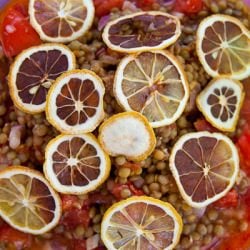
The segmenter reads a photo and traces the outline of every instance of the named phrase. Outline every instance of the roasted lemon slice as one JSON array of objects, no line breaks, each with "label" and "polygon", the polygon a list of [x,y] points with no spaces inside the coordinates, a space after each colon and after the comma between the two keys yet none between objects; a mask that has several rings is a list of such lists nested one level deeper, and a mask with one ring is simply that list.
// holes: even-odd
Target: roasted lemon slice
[{"label": "roasted lemon slice", "polygon": [[160,50],[162,51],[144,52],[137,54],[128,56],[122,59],[117,69],[114,84],[114,94],[119,104],[127,111],[133,110],[142,113],[149,121],[152,127],[160,127],[174,123],[181,115],[187,103],[189,95],[189,89],[184,70],[175,57],[168,52]]},{"label": "roasted lemon slice", "polygon": [[10,90],[10,94],[15,105],[22,111],[33,114],[41,112],[45,110],[45,105],[47,93],[50,87],[54,82],[56,78],[66,71],[71,70],[75,68],[75,58],[73,53],[65,45],[50,43],[52,44],[43,44],[39,46],[31,47],[24,51],[16,57],[10,69],[8,77],[8,82]]},{"label": "roasted lemon slice", "polygon": [[45,153],[44,174],[54,188],[60,193],[79,194],[83,194],[96,189],[99,186],[106,180],[109,175],[110,169],[110,160],[108,156],[101,148],[96,138],[90,134],[86,134],[82,135],[60,135],[49,142],[46,148]]},{"label": "roasted lemon slice", "polygon": [[250,75],[250,31],[237,19],[228,15],[215,14],[217,15],[212,15],[204,19],[200,24],[197,31],[197,53],[202,64],[207,73],[213,77],[222,76],[229,77],[240,80],[246,78]]},{"label": "roasted lemon slice", "polygon": [[97,127],[104,117],[103,100],[105,89],[101,79],[93,72],[88,70],[73,70],[65,73],[59,77],[50,89],[47,97],[46,112],[47,120],[57,129],[62,133],[75,134],[90,132],[94,130]]},{"label": "roasted lemon slice", "polygon": [[72,41],[78,38],[84,34],[91,26],[93,22],[94,18],[94,6],[92,0],[29,0],[29,12],[30,20],[31,24],[38,33],[43,40],[51,42],[62,42],[64,43]]},{"label": "roasted lemon slice", "polygon": [[189,133],[184,135],[177,141],[172,150],[170,157],[170,168],[183,198],[191,207],[204,207],[224,196],[232,187],[236,180],[239,170],[239,159],[237,149],[231,140],[223,134],[217,133],[210,133],[205,131],[203,132]]},{"label": "roasted lemon slice", "polygon": [[108,119],[100,126],[99,131],[99,141],[102,147],[109,155],[114,156],[122,155],[126,156],[129,160],[139,161],[144,160],[147,156],[151,154],[154,149],[156,142],[155,134],[153,130],[150,126],[146,118],[139,113],[131,111],[132,112],[125,112],[114,115]]},{"label": "roasted lemon slice", "polygon": [[179,241],[183,225],[181,217],[177,212],[170,204],[150,197],[142,196],[132,197],[114,204],[105,212],[101,226],[101,238],[108,250],[118,250],[127,249],[131,250],[148,249],[159,249],[170,250],[174,248]]},{"label": "roasted lemon slice", "polygon": [[225,131],[234,131],[236,127],[238,121],[239,115],[244,98],[245,95],[242,84],[239,81],[228,78],[219,78],[211,81],[202,91],[198,96],[196,100],[197,106],[202,113],[205,117],[212,125],[220,130]]},{"label": "roasted lemon slice", "polygon": [[33,234],[42,234],[52,229],[59,221],[61,214],[61,202],[59,197],[44,178],[38,171],[32,170],[26,167],[15,166],[13,167],[9,167],[0,172],[0,214],[3,219],[13,227],[21,231]]},{"label": "roasted lemon slice", "polygon": [[131,53],[156,49],[162,49],[172,44],[177,40],[181,33],[180,22],[178,18],[169,14],[163,12],[155,11],[151,11],[147,12],[139,12],[124,16],[117,19],[109,22],[104,29],[103,34],[103,39],[107,46],[113,50],[126,53]]}]

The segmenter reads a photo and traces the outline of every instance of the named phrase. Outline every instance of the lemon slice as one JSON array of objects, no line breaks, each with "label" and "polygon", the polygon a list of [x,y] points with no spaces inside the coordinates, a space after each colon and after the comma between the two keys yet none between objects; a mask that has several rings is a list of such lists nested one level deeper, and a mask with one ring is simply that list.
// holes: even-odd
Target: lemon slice
[{"label": "lemon slice", "polygon": [[184,70],[175,57],[166,51],[155,51],[153,52],[144,52],[137,54],[128,56],[122,59],[117,69],[114,84],[114,94],[119,104],[127,111],[133,110],[142,113],[149,121],[152,127],[160,127],[174,123],[181,115],[187,103],[189,95],[189,89]]},{"label": "lemon slice", "polygon": [[147,121],[147,119],[140,114],[136,112],[130,111],[132,112],[125,112],[114,115],[108,119],[100,126],[99,131],[99,135],[98,139],[102,147],[109,155],[114,156],[123,155],[127,157],[127,159],[138,161],[144,160],[147,156],[151,154],[156,144],[156,140],[154,132]]},{"label": "lemon slice", "polygon": [[238,121],[239,115],[244,98],[245,95],[242,84],[239,81],[228,78],[219,78],[211,81],[202,91],[198,96],[196,100],[197,106],[202,113],[205,117],[212,125],[220,130],[225,131],[233,132],[235,129]]},{"label": "lemon slice", "polygon": [[114,204],[105,212],[101,225],[101,238],[108,250],[118,250],[127,249],[131,250],[148,249],[160,249],[169,250],[174,248],[179,241],[183,225],[181,217],[174,208],[170,204],[150,197],[142,196],[132,197]]},{"label": "lemon slice", "polygon": [[44,44],[37,46],[31,47],[24,51],[15,58],[15,60],[11,66],[8,78],[8,82],[11,96],[14,103],[19,109],[25,112],[33,114],[39,113],[45,110],[46,95],[50,87],[58,76],[59,76],[64,72],[75,68],[75,58],[73,53],[65,45],[50,43],[52,44]]},{"label": "lemon slice", "polygon": [[0,214],[3,219],[13,227],[21,231],[32,234],[42,234],[52,229],[59,221],[61,214],[61,202],[58,195],[50,186],[43,176],[38,171],[32,170],[26,167],[16,166],[8,167],[4,170],[0,172]]},{"label": "lemon slice", "polygon": [[44,173],[54,189],[61,193],[78,194],[84,194],[96,189],[99,186],[108,178],[111,164],[108,156],[101,148],[96,138],[91,134],[86,134],[82,135],[60,135],[49,142],[46,148],[45,153]]},{"label": "lemon slice", "polygon": [[103,33],[103,39],[107,46],[113,50],[126,53],[131,53],[150,50],[155,49],[162,49],[172,44],[177,40],[181,33],[180,22],[178,18],[169,14],[163,12],[157,11],[149,11],[147,12],[139,12],[123,16],[115,20],[109,22],[105,27]]},{"label": "lemon slice", "polygon": [[221,198],[231,189],[235,182],[239,171],[239,159],[237,149],[231,140],[223,134],[217,133],[211,133],[204,131],[202,132],[190,133],[186,134],[179,139],[174,146],[171,153],[169,162],[171,170],[176,181],[177,185],[184,200],[192,207],[204,207]]},{"label": "lemon slice", "polygon": [[57,129],[62,133],[75,134],[90,132],[94,130],[104,118],[103,99],[105,89],[101,79],[93,72],[88,70],[73,70],[65,73],[60,76],[49,90],[47,98],[46,111],[47,120]]},{"label": "lemon slice", "polygon": [[92,0],[29,0],[29,12],[30,20],[31,24],[38,33],[42,40],[53,42],[60,42],[64,43],[72,41],[78,38],[88,31],[92,24],[94,19],[94,6]]},{"label": "lemon slice", "polygon": [[213,77],[222,76],[229,77],[240,80],[246,78],[250,75],[250,33],[242,23],[236,18],[227,15],[215,14],[217,15],[212,15],[204,19],[200,24],[197,31],[197,53],[202,64],[207,73]]}]

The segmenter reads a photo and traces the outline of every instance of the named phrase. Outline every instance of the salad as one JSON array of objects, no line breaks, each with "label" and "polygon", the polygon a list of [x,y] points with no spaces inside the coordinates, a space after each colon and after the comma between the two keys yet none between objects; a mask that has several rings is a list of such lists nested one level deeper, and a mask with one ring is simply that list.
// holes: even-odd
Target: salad
[{"label": "salad", "polygon": [[250,250],[250,49],[250,3],[246,0],[48,0],[3,0],[0,6],[0,249],[35,250],[99,250],[110,249],[143,250],[156,249],[197,250]]}]

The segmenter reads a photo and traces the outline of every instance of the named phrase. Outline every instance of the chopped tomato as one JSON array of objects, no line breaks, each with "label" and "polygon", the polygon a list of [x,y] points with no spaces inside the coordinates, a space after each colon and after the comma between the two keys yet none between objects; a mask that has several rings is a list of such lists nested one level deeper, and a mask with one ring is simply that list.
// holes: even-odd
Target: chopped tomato
[{"label": "chopped tomato", "polygon": [[245,97],[242,108],[241,109],[241,117],[245,119],[248,123],[249,125],[250,123],[250,77],[246,79],[243,82],[244,86],[244,90],[246,94]]},{"label": "chopped tomato", "polygon": [[61,224],[63,224],[66,228],[70,229],[74,229],[75,228],[79,225],[81,225],[86,228],[89,226],[90,221],[89,212],[89,208],[87,207],[79,209],[74,208],[64,213],[61,219]]},{"label": "chopped tomato", "polygon": [[119,200],[123,198],[121,196],[121,191],[124,189],[128,189],[130,190],[132,195],[139,196],[144,194],[142,190],[136,188],[131,182],[127,182],[126,184],[118,184],[116,183],[113,188],[111,192],[112,192],[112,193],[115,197],[115,198]]},{"label": "chopped tomato", "polygon": [[194,127],[195,127],[197,131],[205,131],[214,132],[219,131],[215,128],[203,118],[199,118],[201,119],[197,119],[194,123]]},{"label": "chopped tomato", "polygon": [[223,197],[217,201],[213,204],[215,207],[222,208],[229,208],[236,207],[238,204],[238,194],[235,189],[233,189],[229,192]]},{"label": "chopped tomato", "polygon": [[136,0],[136,5],[140,8],[144,10],[149,10],[151,6],[155,3],[155,0]]},{"label": "chopped tomato", "polygon": [[203,1],[201,0],[176,0],[175,5],[175,10],[181,12],[182,12],[186,14],[193,14],[197,13],[202,10],[203,6]]},{"label": "chopped tomato", "polygon": [[113,8],[121,8],[123,5],[124,0],[111,0],[113,1],[107,0],[94,0],[95,10],[95,12],[96,16],[101,17],[110,13]]},{"label": "chopped tomato", "polygon": [[61,196],[62,204],[62,210],[65,211],[69,210],[73,208],[79,208],[80,204],[79,203],[78,197],[74,195],[63,195]]},{"label": "chopped tomato", "polygon": [[17,55],[23,50],[32,46],[37,45],[41,43],[40,37],[39,36],[30,24],[28,18],[27,3],[25,3],[29,1],[21,1],[15,2],[15,0],[13,5],[8,5],[5,9],[1,16],[1,20],[2,20],[0,28],[0,38],[2,45],[4,53],[7,57],[11,57]]},{"label": "chopped tomato", "polygon": [[225,238],[221,243],[218,249],[219,250],[249,250],[250,248],[250,231],[245,231],[247,232],[240,232],[231,234],[230,236]]},{"label": "chopped tomato", "polygon": [[28,248],[31,246],[32,242],[32,236],[29,234],[24,233],[17,230],[13,228],[6,224],[3,224],[0,228],[0,242],[3,242],[8,243],[14,245],[16,249],[23,249]]},{"label": "chopped tomato", "polygon": [[250,223],[250,186],[247,191],[244,194],[242,198],[243,204],[246,206],[244,207],[246,211],[246,218]]},{"label": "chopped tomato", "polygon": [[83,240],[76,239],[76,241],[75,239],[73,243],[74,245],[73,250],[86,250],[87,249],[86,246],[86,240],[81,239]]},{"label": "chopped tomato", "polygon": [[240,164],[241,168],[245,171],[248,176],[250,176],[250,153],[249,155],[250,149],[250,126],[248,123],[244,128],[242,133],[240,137],[238,139],[236,143],[236,147],[237,146],[240,158]]}]

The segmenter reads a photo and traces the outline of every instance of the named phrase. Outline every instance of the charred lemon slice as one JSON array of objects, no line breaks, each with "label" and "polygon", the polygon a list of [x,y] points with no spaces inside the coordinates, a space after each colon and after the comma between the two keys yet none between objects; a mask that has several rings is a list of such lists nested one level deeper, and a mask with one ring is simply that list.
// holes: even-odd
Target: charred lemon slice
[{"label": "charred lemon slice", "polygon": [[207,73],[213,77],[222,76],[229,77],[240,80],[246,78],[250,75],[250,33],[240,21],[233,17],[225,15],[216,14],[205,18],[199,25],[197,33],[197,53],[202,64]]},{"label": "charred lemon slice", "polygon": [[109,155],[114,156],[123,155],[127,157],[127,159],[138,161],[144,160],[147,156],[151,154],[156,144],[156,140],[155,135],[153,130],[150,126],[146,118],[139,113],[131,111],[129,112],[125,112],[114,115],[108,119],[100,126],[99,131],[99,141],[102,147]]},{"label": "charred lemon slice", "polygon": [[189,96],[189,89],[184,70],[175,57],[166,51],[156,51],[152,52],[145,52],[125,57],[120,63],[116,72],[114,84],[114,94],[119,104],[127,111],[133,110],[142,113],[149,121],[152,127],[160,127],[171,124],[179,118],[183,112]]},{"label": "charred lemon slice", "polygon": [[0,214],[3,219],[13,227],[21,231],[33,234],[42,234],[52,229],[59,221],[61,214],[61,202],[59,197],[40,173],[34,170],[32,170],[26,167],[15,166],[13,167],[9,167],[0,172]]},{"label": "charred lemon slice", "polygon": [[24,51],[16,57],[14,62],[11,67],[8,77],[8,82],[10,90],[10,94],[15,105],[22,111],[33,114],[41,112],[45,110],[46,95],[50,87],[58,76],[67,71],[75,68],[75,59],[74,55],[66,46],[58,44],[43,44],[39,46],[32,47]]},{"label": "charred lemon slice", "polygon": [[101,237],[106,247],[110,250],[127,249],[131,250],[148,249],[159,249],[170,250],[174,248],[179,241],[183,225],[181,217],[173,207],[168,203],[150,197],[142,196],[137,197],[132,197],[114,204],[105,212],[101,226]]},{"label": "charred lemon slice", "polygon": [[151,11],[147,12],[139,12],[124,16],[117,19],[108,23],[105,28],[103,34],[103,39],[107,46],[113,50],[126,53],[131,53],[150,50],[155,49],[162,49],[172,44],[177,40],[181,33],[180,23],[178,18],[163,12],[155,11]]},{"label": "charred lemon slice", "polygon": [[59,77],[50,89],[47,97],[46,110],[46,115],[49,122],[62,133],[75,134],[90,132],[94,130],[104,118],[103,99],[105,89],[101,79],[93,72],[88,70],[72,70],[65,73]]},{"label": "charred lemon slice", "polygon": [[205,131],[203,132],[189,133],[181,137],[174,146],[170,156],[170,168],[183,198],[191,207],[204,207],[224,196],[232,187],[236,180],[239,170],[239,159],[237,149],[231,140],[223,134],[217,133],[210,133]]},{"label": "charred lemon slice", "polygon": [[60,193],[81,194],[94,190],[106,180],[109,175],[110,169],[110,159],[101,148],[96,138],[90,134],[86,134],[82,135],[61,135],[50,141],[46,148],[45,153],[44,174],[54,188]]},{"label": "charred lemon slice", "polygon": [[43,40],[51,42],[61,42],[65,43],[76,39],[83,35],[91,26],[93,22],[94,18],[94,6],[92,0],[29,0],[29,12],[30,20],[31,24],[38,33]]},{"label": "charred lemon slice", "polygon": [[196,100],[197,106],[202,113],[205,117],[212,125],[220,130],[225,131],[234,131],[236,127],[239,116],[240,111],[245,95],[242,84],[238,81],[227,78],[219,78],[211,81],[206,87],[198,96]]}]

